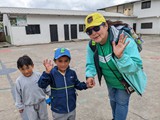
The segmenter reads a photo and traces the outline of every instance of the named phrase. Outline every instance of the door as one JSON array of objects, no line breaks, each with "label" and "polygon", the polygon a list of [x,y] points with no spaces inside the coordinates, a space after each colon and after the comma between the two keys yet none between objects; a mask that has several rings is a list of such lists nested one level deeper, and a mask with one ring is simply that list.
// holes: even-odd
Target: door
[{"label": "door", "polygon": [[50,30],[51,42],[58,41],[58,36],[57,25],[55,23],[54,25],[50,25]]},{"label": "door", "polygon": [[66,24],[64,26],[64,32],[65,40],[69,40],[69,26],[70,25]]},{"label": "door", "polygon": [[72,24],[71,27],[71,39],[77,39],[77,25],[76,24]]},{"label": "door", "polygon": [[136,33],[136,23],[133,23],[133,29]]}]

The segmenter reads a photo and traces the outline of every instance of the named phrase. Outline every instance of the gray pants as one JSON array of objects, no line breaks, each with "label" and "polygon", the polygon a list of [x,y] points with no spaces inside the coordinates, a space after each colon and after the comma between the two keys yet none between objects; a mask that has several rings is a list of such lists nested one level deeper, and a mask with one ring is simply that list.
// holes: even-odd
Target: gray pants
[{"label": "gray pants", "polygon": [[53,112],[52,111],[53,120],[75,120],[76,118],[76,110],[73,110],[72,112],[65,114],[61,114]]},{"label": "gray pants", "polygon": [[47,105],[44,99],[43,101],[38,104],[29,106],[25,106],[25,109],[27,116],[29,120],[48,120],[48,118]]}]

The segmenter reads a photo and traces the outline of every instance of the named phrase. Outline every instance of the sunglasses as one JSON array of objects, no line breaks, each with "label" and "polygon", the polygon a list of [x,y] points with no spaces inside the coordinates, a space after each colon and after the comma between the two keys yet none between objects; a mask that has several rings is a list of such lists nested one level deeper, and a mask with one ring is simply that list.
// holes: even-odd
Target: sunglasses
[{"label": "sunglasses", "polygon": [[94,26],[93,28],[85,30],[87,31],[85,32],[89,35],[92,35],[92,31],[98,32],[100,30],[100,26],[104,26],[106,24],[104,23],[103,23],[98,26]]}]

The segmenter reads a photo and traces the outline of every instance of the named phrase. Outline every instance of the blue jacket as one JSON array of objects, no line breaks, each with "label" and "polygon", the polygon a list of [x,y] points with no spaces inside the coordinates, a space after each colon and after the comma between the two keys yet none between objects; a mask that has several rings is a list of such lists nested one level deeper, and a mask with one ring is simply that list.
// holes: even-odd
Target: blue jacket
[{"label": "blue jacket", "polygon": [[44,88],[46,88],[49,84],[51,88],[51,110],[57,113],[68,113],[72,111],[76,108],[76,89],[80,90],[87,89],[86,83],[82,82],[79,81],[77,77],[76,72],[72,70],[68,67],[64,76],[59,72],[57,66],[56,66],[51,70],[50,74],[48,74],[45,72],[44,71],[40,78],[38,82],[39,87]]},{"label": "blue jacket", "polygon": [[[130,42],[126,47],[123,53],[123,56],[119,59],[118,60],[115,56],[111,56],[111,58],[110,58],[116,66],[119,71],[122,75],[124,79],[128,82],[129,86],[130,84],[134,90],[140,95],[144,92],[147,82],[146,74],[144,72],[142,68],[142,60],[138,51],[136,44],[133,39],[129,34],[128,37],[125,42],[130,41]],[[100,71],[96,71],[96,68],[94,58],[94,53],[88,45],[87,48],[86,66],[86,77],[93,77]]]}]

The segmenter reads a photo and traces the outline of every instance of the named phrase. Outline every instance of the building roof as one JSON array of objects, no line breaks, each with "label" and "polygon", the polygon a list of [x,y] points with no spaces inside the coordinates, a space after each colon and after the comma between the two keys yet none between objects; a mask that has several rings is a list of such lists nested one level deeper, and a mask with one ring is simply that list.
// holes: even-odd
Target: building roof
[{"label": "building roof", "polygon": [[[65,15],[66,17],[66,15],[70,16],[68,15],[75,16],[86,16],[91,13],[96,12],[94,11],[87,11],[71,10],[66,10],[50,9],[34,8],[28,8],[12,7],[0,7],[0,14],[20,14],[31,15],[29,14],[34,15]],[[101,13],[106,17],[131,17],[120,13],[116,13],[101,11],[97,11]]]},{"label": "building roof", "polygon": [[107,8],[114,7],[127,4],[138,2],[139,2],[143,0],[135,0],[133,1],[127,2],[115,5],[102,8],[97,9],[100,10]]}]

